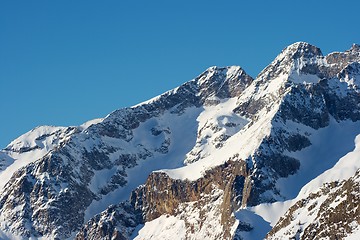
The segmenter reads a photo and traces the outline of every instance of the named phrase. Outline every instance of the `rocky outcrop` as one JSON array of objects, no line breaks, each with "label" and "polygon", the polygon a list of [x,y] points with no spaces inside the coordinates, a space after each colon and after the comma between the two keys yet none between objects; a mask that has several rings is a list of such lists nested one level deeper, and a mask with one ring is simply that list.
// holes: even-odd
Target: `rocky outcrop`
[{"label": "rocky outcrop", "polygon": [[248,171],[245,162],[240,160],[235,161],[231,160],[224,164],[207,171],[203,177],[195,181],[184,181],[170,178],[166,173],[159,172],[155,172],[150,175],[146,183],[135,191],[132,196],[131,200],[137,208],[142,209],[145,221],[150,221],[156,219],[162,215],[167,214],[175,216],[180,214],[181,210],[180,206],[185,203],[194,202],[198,203],[200,209],[203,205],[204,196],[211,195],[211,193],[217,190],[221,190],[223,200],[219,206],[221,215],[221,223],[224,229],[223,237],[228,239],[231,235],[230,229],[233,225],[235,220],[232,214],[236,210],[242,205],[246,205],[249,189],[245,185],[245,180],[248,176]]}]

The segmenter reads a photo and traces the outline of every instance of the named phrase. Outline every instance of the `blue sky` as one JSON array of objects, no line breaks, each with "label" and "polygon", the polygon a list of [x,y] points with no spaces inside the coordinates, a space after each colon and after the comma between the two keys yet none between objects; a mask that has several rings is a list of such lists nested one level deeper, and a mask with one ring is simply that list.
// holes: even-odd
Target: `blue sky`
[{"label": "blue sky", "polygon": [[298,41],[306,41],[321,48],[324,54],[334,51],[343,51],[350,48],[352,43],[360,43],[359,1],[287,1],[283,0],[277,1],[156,1],[11,1],[0,1],[0,107],[1,111],[0,124],[0,148],[4,147],[13,139],[39,125],[57,125],[62,126],[77,125],[94,118],[103,117],[115,109],[133,105],[162,93],[195,77],[210,66],[240,65],[251,75],[255,77],[285,46]]}]

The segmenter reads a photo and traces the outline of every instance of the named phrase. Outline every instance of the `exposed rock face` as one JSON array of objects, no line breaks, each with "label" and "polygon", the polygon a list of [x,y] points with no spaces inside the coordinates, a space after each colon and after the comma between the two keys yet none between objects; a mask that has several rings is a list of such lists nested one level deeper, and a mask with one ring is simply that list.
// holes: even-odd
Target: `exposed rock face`
[{"label": "exposed rock face", "polygon": [[216,98],[220,99],[236,97],[241,93],[252,83],[253,79],[248,75],[242,69],[238,67],[233,67],[223,68],[211,67],[197,78],[195,79],[200,85],[201,89],[199,92],[199,94],[201,101],[207,104],[216,104]]},{"label": "exposed rock face", "polygon": [[116,206],[111,206],[105,211],[97,215],[88,222],[80,231],[76,236],[75,239],[79,240],[90,239],[107,239],[118,240],[129,239],[136,226],[143,223],[142,211],[138,210],[135,210],[131,204],[127,203],[123,203]]},{"label": "exposed rock face", "polygon": [[[355,44],[349,51],[323,56],[320,49],[307,43],[300,42],[285,48],[275,60],[254,79],[249,76],[239,67],[212,67],[193,80],[149,101],[130,108],[116,110],[105,118],[87,125],[77,127],[40,129],[15,141],[0,153],[2,167],[1,178],[9,175],[0,197],[0,217],[2,230],[25,237],[67,238],[77,233],[76,239],[128,239],[137,234],[136,227],[168,218],[176,222],[176,226],[185,229],[182,233],[185,239],[232,239],[238,229],[251,231],[252,227],[244,221],[235,218],[234,212],[240,208],[286,199],[277,182],[299,172],[303,163],[294,155],[313,145],[311,139],[322,129],[328,127],[331,121],[360,121],[360,56],[359,47]],[[287,217],[267,237],[272,236],[288,224]],[[303,236],[310,237],[314,231],[301,229]],[[332,232],[323,229],[316,236]],[[309,223],[308,229],[315,229],[315,223]],[[349,195],[349,199],[359,205],[354,198]],[[11,173],[12,166],[20,166]],[[296,209],[300,208],[306,203],[299,203]],[[195,177],[186,172],[187,168]]]},{"label": "exposed rock face", "polygon": [[354,43],[350,49],[344,52],[335,52],[330,54],[326,56],[326,61],[330,66],[328,69],[329,75],[330,77],[335,75],[348,65],[350,63],[355,62],[359,62],[360,56],[359,45]]},{"label": "exposed rock face", "polygon": [[[33,163],[21,169],[14,174],[6,186],[1,196],[0,204],[2,221],[8,223],[12,228],[13,232],[21,232],[23,236],[28,237],[34,236],[39,237],[45,235],[51,235],[55,238],[68,235],[73,231],[82,226],[85,210],[95,196],[88,188],[74,179],[71,167],[66,165],[59,154],[54,153],[50,155],[46,155],[41,161]],[[87,171],[83,171],[79,179],[90,178]]]},{"label": "exposed rock face", "polygon": [[[186,202],[190,202],[199,201],[203,195],[209,194],[214,190],[219,189],[223,191],[226,196],[225,199],[228,208],[234,209],[238,208],[237,204],[241,203],[242,201],[246,202],[246,199],[243,200],[243,193],[237,191],[243,188],[245,178],[247,177],[247,171],[245,161],[229,161],[224,164],[207,171],[203,178],[201,178],[195,181],[184,181],[177,179],[171,179],[166,173],[156,172],[152,173],[145,184],[134,192],[135,195],[132,196],[136,206],[141,206],[143,210],[146,220],[150,221],[164,214],[176,215],[176,211],[178,211],[179,204]],[[231,203],[237,198],[238,202]],[[235,186],[241,187],[236,189]],[[230,206],[230,204],[234,204],[234,206]]]},{"label": "exposed rock face", "polygon": [[[296,202],[280,220],[268,234],[265,239],[282,239],[286,238],[293,239],[322,239],[326,238],[333,239],[343,239],[355,230],[360,223],[360,170],[358,170],[354,176],[347,180],[340,182],[334,182],[324,185],[319,191],[309,194],[307,198],[302,199]],[[310,216],[311,222],[302,221],[302,215]]]}]

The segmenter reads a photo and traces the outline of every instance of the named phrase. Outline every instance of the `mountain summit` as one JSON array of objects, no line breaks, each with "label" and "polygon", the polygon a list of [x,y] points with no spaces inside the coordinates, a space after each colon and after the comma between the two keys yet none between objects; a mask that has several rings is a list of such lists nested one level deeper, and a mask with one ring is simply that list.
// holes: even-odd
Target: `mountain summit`
[{"label": "mountain summit", "polygon": [[0,238],[103,239],[319,239],[323,238],[340,239],[360,237],[360,196],[357,191],[359,184],[360,92],[360,47],[354,44],[349,51],[331,53],[324,56],[319,48],[304,42],[298,42],[287,47],[254,79],[239,66],[211,67],[194,79],[161,95],[132,107],[116,110],[104,118],[91,121],[80,126],[64,127],[38,127],[16,139],[0,152],[1,173],[0,218]]}]

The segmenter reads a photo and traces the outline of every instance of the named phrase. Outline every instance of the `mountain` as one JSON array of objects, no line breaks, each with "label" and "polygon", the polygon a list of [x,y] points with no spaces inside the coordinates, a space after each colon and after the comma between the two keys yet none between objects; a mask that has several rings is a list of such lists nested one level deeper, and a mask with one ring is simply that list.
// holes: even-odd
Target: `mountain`
[{"label": "mountain", "polygon": [[357,145],[360,133],[360,47],[355,44],[348,51],[331,53],[324,56],[318,47],[299,41],[287,47],[254,79],[240,67],[211,67],[194,79],[176,88],[150,100],[132,107],[117,110],[102,119],[97,119],[76,127],[39,127],[11,142],[0,154],[1,171],[0,226],[2,238],[101,239],[200,239],[320,239],[328,235],[332,239],[355,239],[360,236],[359,201],[359,158]]}]

